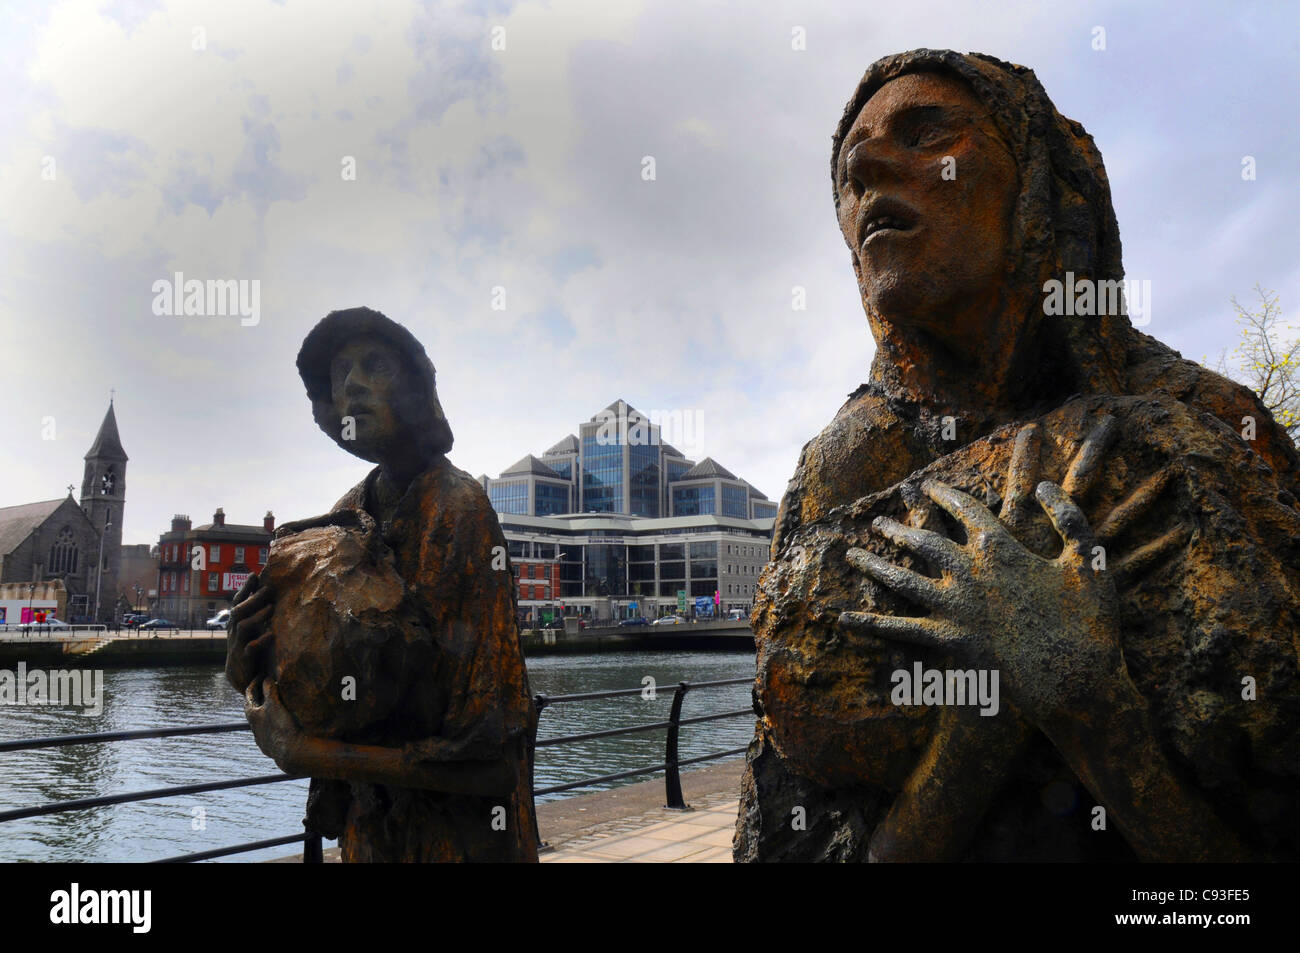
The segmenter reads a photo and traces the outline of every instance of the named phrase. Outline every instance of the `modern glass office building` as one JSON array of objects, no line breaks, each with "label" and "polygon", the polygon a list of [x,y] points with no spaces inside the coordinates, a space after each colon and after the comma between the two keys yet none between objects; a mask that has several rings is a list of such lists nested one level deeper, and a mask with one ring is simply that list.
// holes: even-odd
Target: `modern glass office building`
[{"label": "modern glass office building", "polygon": [[778,505],[709,457],[697,463],[660,439],[660,426],[619,399],[539,456],[527,455],[496,478],[479,477],[500,519],[513,559],[560,564],[560,592],[546,586],[547,599],[530,601],[537,607],[592,618],[656,617],[677,612],[692,615],[750,609],[758,575],[767,560]]}]

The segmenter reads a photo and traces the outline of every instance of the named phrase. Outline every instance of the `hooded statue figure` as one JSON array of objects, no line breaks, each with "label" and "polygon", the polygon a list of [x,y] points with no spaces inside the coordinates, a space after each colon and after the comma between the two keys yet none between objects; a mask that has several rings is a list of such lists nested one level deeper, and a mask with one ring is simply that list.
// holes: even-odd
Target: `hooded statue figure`
[{"label": "hooded statue figure", "polygon": [[307,335],[296,361],[318,426],[343,449],[379,465],[324,516],[286,524],[276,530],[265,570],[237,595],[229,629],[227,671],[234,686],[246,694],[246,710],[259,746],[288,772],[312,776],[306,826],[340,842],[343,861],[536,861],[538,847],[530,784],[536,719],[515,624],[515,593],[504,536],[481,484],[445,459],[453,437],[437,396],[434,366],[411,333],[375,310],[357,308],[330,313]]},{"label": "hooded statue figure", "polygon": [[850,99],[832,141],[834,200],[877,349],[870,377],[804,450],[782,501],[752,617],[758,648],[755,737],[749,749],[734,847],[736,860],[1055,860],[1300,858],[1300,685],[1300,456],[1252,392],[1200,367],[1133,327],[1137,296],[1125,305],[1120,240],[1100,153],[1080,125],[1059,115],[1032,71],[984,55],[915,49],[874,63]]}]

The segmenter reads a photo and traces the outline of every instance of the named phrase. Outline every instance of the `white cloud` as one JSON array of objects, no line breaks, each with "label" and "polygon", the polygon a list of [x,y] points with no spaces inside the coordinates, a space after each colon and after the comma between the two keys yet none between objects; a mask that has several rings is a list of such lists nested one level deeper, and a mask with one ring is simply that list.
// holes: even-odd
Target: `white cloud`
[{"label": "white cloud", "polygon": [[[1111,169],[1130,272],[1157,282],[1155,333],[1197,357],[1233,342],[1227,299],[1261,281],[1294,304],[1300,280],[1288,257],[1297,201],[1286,176],[1298,133],[1269,109],[1296,98],[1284,40],[1295,31],[1282,13],[1207,14],[1203,30],[1167,31],[1172,6],[1134,11],[1118,3],[1059,9],[1040,4],[886,6],[748,4],[566,2],[484,5],[173,2],[131,6],[69,0],[47,11],[7,13],[25,29],[0,29],[0,76],[17,97],[0,105],[0,316],[5,334],[6,415],[0,420],[0,505],[55,496],[80,479],[81,459],[113,386],[130,463],[126,539],[153,540],[176,511],[205,514],[222,504],[233,521],[255,522],[268,507],[284,520],[324,510],[365,471],[316,431],[292,362],[305,331],[330,309],[366,303],[409,325],[431,353],[457,441],[452,460],[477,475],[543,450],[618,396],[643,409],[701,410],[708,424],[704,452],[778,499],[804,445],[867,375],[873,348],[831,207],[827,162],[830,133],[855,82],[875,57],[919,45],[985,50],[1033,66],[1061,109],[1094,132]],[[178,270],[190,277],[258,278],[262,283],[262,323],[242,329],[237,319],[154,317],[150,282]],[[1244,151],[1260,154],[1261,179],[1251,190],[1230,174]],[[39,419],[58,415],[59,440],[39,442]],[[1089,49],[1092,24],[1107,26],[1109,50]],[[507,287],[508,311],[490,310],[494,285]],[[793,285],[807,289],[807,311],[790,309]],[[791,50],[792,27],[805,27],[809,49]],[[641,179],[642,156],[656,157],[657,180]],[[56,181],[40,178],[43,156],[56,157]],[[344,155],[356,158],[356,181],[339,176]],[[491,29],[505,27],[506,50],[491,50]],[[194,28],[203,28],[208,49],[193,50]]]}]

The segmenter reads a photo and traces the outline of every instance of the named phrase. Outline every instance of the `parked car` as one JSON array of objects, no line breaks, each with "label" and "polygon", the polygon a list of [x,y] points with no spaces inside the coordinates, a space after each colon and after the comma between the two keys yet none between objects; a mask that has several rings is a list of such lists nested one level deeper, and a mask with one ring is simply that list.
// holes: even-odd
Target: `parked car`
[{"label": "parked car", "polygon": [[23,624],[19,626],[25,632],[60,630],[69,629],[70,627],[68,623],[58,619],[48,619],[43,622],[37,622],[35,621]]},{"label": "parked car", "polygon": [[227,626],[231,612],[229,609],[223,609],[214,616],[205,621],[205,628],[210,630],[215,629],[225,630]]},{"label": "parked car", "polygon": [[648,625],[649,621],[644,617],[637,617],[635,618],[627,619],[618,623],[619,627],[634,626],[641,626]]},{"label": "parked car", "polygon": [[545,630],[563,630],[565,626],[563,619],[554,619],[549,622],[542,624],[541,628]]},{"label": "parked car", "polygon": [[651,624],[656,626],[667,625],[678,625],[685,624],[683,619],[675,615],[669,615],[657,619]]},{"label": "parked car", "polygon": [[149,620],[150,616],[146,613],[134,612],[129,612],[124,615],[122,619],[122,624],[129,626],[137,626]]},{"label": "parked car", "polygon": [[159,618],[155,618],[138,625],[141,630],[175,629],[179,627],[176,624],[168,620]]}]

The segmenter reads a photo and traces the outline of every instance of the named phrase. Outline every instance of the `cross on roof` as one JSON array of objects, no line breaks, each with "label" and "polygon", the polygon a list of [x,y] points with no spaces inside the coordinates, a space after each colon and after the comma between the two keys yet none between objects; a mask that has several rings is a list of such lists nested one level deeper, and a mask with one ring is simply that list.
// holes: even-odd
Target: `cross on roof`
[{"label": "cross on roof", "polygon": [[69,495],[70,496],[72,495],[74,487],[74,485],[70,484],[67,487]]}]

